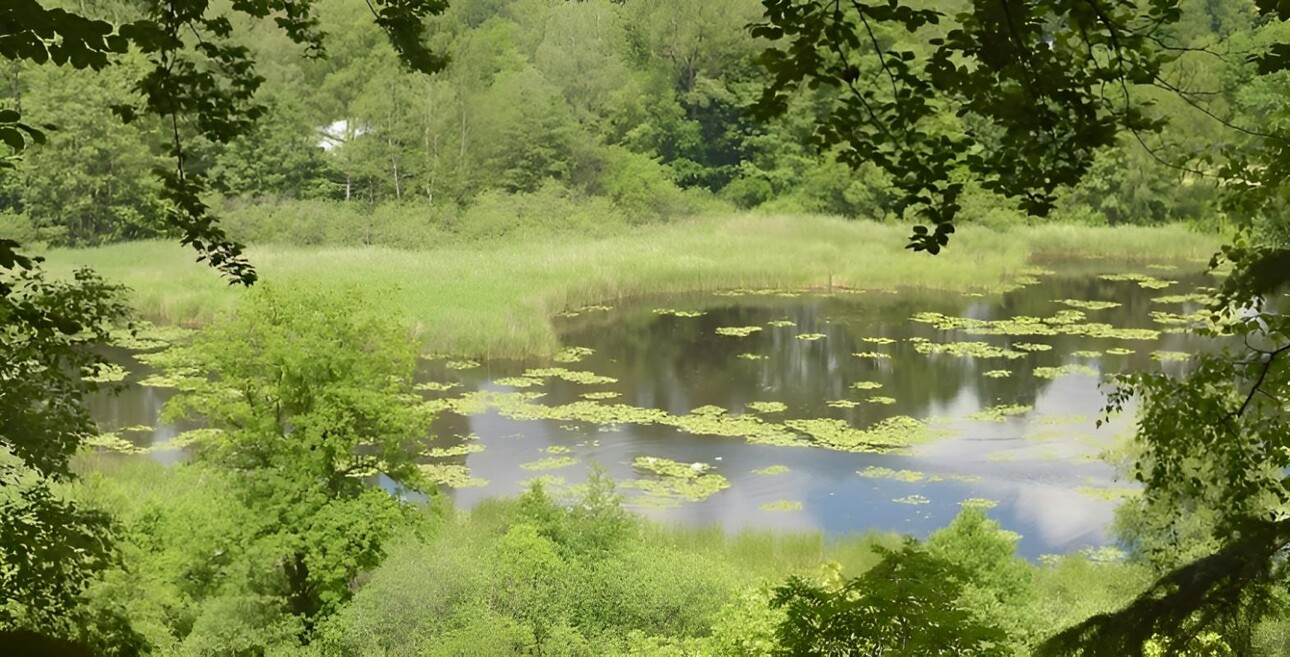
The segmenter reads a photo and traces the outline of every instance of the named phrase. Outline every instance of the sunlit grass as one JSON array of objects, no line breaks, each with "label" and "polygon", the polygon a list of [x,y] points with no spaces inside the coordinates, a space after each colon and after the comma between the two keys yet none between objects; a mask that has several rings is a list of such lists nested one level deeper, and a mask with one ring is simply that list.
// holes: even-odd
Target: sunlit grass
[{"label": "sunlit grass", "polygon": [[[641,295],[734,288],[892,288],[906,286],[987,292],[1021,273],[1030,260],[1082,256],[1137,260],[1200,259],[1208,256],[1219,242],[1218,236],[1197,234],[1181,228],[1099,228],[1059,225],[1028,227],[1002,232],[964,226],[946,252],[934,257],[903,249],[908,227],[814,216],[739,216],[646,227],[613,237],[565,237],[496,246],[455,246],[416,252],[377,247],[325,248],[254,246],[247,251],[264,281],[358,288],[413,324],[428,351],[475,356],[511,356],[555,353],[559,348],[550,318],[567,309]],[[143,317],[166,323],[193,325],[207,322],[236,304],[242,290],[229,286],[205,266],[194,262],[192,252],[171,242],[142,242],[79,250],[56,250],[46,255],[54,272],[65,273],[78,266],[89,266],[133,289],[132,301]]]}]

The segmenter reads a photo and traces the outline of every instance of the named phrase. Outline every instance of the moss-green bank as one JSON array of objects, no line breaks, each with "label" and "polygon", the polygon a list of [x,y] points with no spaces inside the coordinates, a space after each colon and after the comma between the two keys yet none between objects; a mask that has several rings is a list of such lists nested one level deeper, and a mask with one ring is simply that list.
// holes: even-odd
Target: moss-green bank
[{"label": "moss-green bank", "polygon": [[[428,351],[487,356],[511,356],[552,353],[559,347],[549,318],[563,310],[646,294],[744,287],[815,287],[890,288],[901,286],[989,290],[1018,275],[1032,261],[1076,256],[1142,260],[1188,259],[1198,262],[1212,254],[1221,238],[1192,232],[1180,227],[1154,228],[1045,225],[999,232],[970,226],[962,229],[946,252],[934,257],[903,249],[909,227],[813,216],[744,216],[644,227],[612,237],[562,237],[527,242],[408,251],[373,247],[321,248],[254,246],[247,251],[265,281],[331,286],[359,286],[414,323]],[[165,323],[200,324],[236,304],[240,294],[203,265],[194,263],[191,251],[170,242],[142,242],[82,250],[56,250],[47,254],[53,270],[63,272],[84,264],[133,289],[133,300],[142,317]]]}]

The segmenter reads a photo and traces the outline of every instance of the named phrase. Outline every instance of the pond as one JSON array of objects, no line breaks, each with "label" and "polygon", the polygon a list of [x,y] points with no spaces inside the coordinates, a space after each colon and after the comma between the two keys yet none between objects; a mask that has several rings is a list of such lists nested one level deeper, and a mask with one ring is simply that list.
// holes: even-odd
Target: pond
[{"label": "pond", "polygon": [[[467,509],[485,498],[517,494],[536,476],[557,487],[579,484],[594,465],[620,482],[629,507],[665,521],[725,527],[818,530],[831,534],[890,529],[921,536],[947,524],[964,504],[978,504],[1021,537],[1020,549],[1027,557],[1105,545],[1115,503],[1132,490],[1100,456],[1131,430],[1131,416],[1096,427],[1103,401],[1100,377],[1123,370],[1185,367],[1184,356],[1205,345],[1185,331],[1212,283],[1194,263],[1133,268],[1086,263],[1039,271],[1014,289],[989,295],[913,290],[742,290],[647,299],[571,310],[555,319],[564,350],[552,360],[428,359],[419,373],[425,396],[441,411],[431,428],[438,450],[426,459],[429,471],[447,483],[457,506]],[[104,429],[140,428],[120,434],[139,444],[157,444],[153,457],[172,461],[183,456],[163,443],[189,427],[158,425],[157,414],[171,392],[166,388],[132,385],[122,395],[94,399],[93,410]],[[145,369],[130,363],[134,382]]]}]

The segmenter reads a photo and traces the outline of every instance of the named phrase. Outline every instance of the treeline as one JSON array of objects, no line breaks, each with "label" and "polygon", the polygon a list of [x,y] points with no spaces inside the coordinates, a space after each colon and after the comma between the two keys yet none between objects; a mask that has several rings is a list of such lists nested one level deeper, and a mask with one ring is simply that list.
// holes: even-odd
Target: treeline
[{"label": "treeline", "polygon": [[[243,32],[266,80],[259,95],[267,110],[254,135],[223,147],[189,138],[185,160],[191,170],[209,176],[212,196],[236,236],[252,241],[420,244],[512,233],[516,226],[612,227],[722,209],[755,208],[882,219],[898,210],[888,182],[876,167],[853,170],[808,143],[824,95],[799,94],[786,118],[760,122],[747,111],[768,80],[756,60],[764,46],[745,29],[762,14],[758,0],[589,0],[455,0],[445,15],[433,19],[432,47],[452,57],[447,71],[430,77],[407,72],[360,2],[319,1],[322,24],[330,26],[327,60],[308,59],[278,31],[248,25]],[[109,108],[134,102],[128,83],[141,60],[96,74],[59,67],[7,63],[0,103],[58,127],[48,144],[32,151],[19,168],[0,174],[0,234],[58,245],[88,245],[162,235],[162,202],[154,168],[174,166],[163,155],[168,139],[192,129],[142,120],[124,126]],[[1135,135],[1124,135],[1122,146],[1103,153],[1092,174],[1063,200],[1057,218],[1088,223],[1213,222],[1211,184],[1168,163],[1197,160],[1187,144],[1222,127],[1169,94],[1147,89],[1174,122],[1165,135],[1144,143]],[[1258,36],[1251,2],[1192,0],[1170,39],[1185,48],[1220,50]],[[1241,58],[1185,51],[1174,66],[1194,87],[1216,91],[1205,98],[1225,111],[1257,113],[1266,102],[1242,87],[1248,75]],[[963,215],[969,221],[1005,223],[1024,219],[1005,201],[979,191],[968,194]],[[119,22],[134,16],[130,0],[83,1],[77,8]],[[879,33],[886,41],[903,35]]]}]

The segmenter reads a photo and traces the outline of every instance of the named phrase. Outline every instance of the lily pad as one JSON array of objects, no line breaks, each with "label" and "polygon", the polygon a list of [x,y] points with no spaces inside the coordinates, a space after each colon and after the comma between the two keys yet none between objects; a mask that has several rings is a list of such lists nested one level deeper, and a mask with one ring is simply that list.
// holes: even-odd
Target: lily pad
[{"label": "lily pad", "polygon": [[867,402],[875,404],[886,405],[890,405],[895,404],[897,400],[895,398],[886,396],[871,396],[866,399]]},{"label": "lily pad", "polygon": [[787,466],[779,465],[773,465],[752,471],[754,474],[766,476],[775,476],[789,472],[790,470]]},{"label": "lily pad", "polygon": [[924,480],[924,473],[911,470],[896,470],[889,468],[877,466],[870,466],[858,472],[861,477],[872,478],[888,479],[910,483],[918,482]]},{"label": "lily pad", "polygon": [[891,355],[886,353],[878,352],[856,352],[852,355],[859,358],[878,359],[890,359]]},{"label": "lily pad", "polygon": [[737,357],[741,359],[750,360],[764,360],[768,358],[767,356],[761,354],[749,353],[740,353]]},{"label": "lily pad", "polygon": [[796,323],[790,320],[773,320],[766,323],[772,327],[795,327]]},{"label": "lily pad", "polygon": [[585,399],[592,400],[601,400],[615,398],[620,396],[620,393],[612,391],[598,391],[585,393],[579,396]]},{"label": "lily pad", "polygon": [[1122,304],[1118,302],[1093,300],[1064,299],[1056,301],[1058,303],[1080,309],[1093,311],[1120,307]]},{"label": "lily pad", "polygon": [[990,370],[983,373],[983,376],[991,378],[1004,378],[1012,376],[1012,372],[1008,370],[997,369],[999,370]]},{"label": "lily pad", "polygon": [[429,480],[436,483],[454,488],[480,487],[489,484],[488,480],[473,477],[468,467],[464,465],[444,463],[433,463],[429,464],[420,464],[418,467],[422,474]]},{"label": "lily pad", "polygon": [[572,457],[565,456],[543,458],[532,462],[519,465],[522,469],[534,471],[541,471],[552,470],[571,466],[576,464],[580,461]]},{"label": "lily pad", "polygon": [[803,503],[799,501],[779,500],[773,502],[765,503],[759,506],[760,510],[771,512],[783,512],[801,510],[803,507]]},{"label": "lily pad", "polygon": [[445,363],[446,368],[456,370],[462,370],[475,368],[481,366],[480,362],[473,360],[464,359],[462,360],[451,360]]},{"label": "lily pad", "polygon": [[461,383],[451,382],[442,382],[431,381],[415,384],[413,387],[414,390],[441,392],[460,387]]},{"label": "lily pad", "polygon": [[1005,422],[1008,418],[1027,413],[1033,410],[1033,406],[1028,405],[1010,404],[1003,404],[984,409],[975,413],[966,416],[966,419],[971,421],[992,422]]},{"label": "lily pad", "polygon": [[1033,375],[1040,378],[1053,379],[1066,376],[1075,375],[1098,376],[1098,371],[1086,365],[1080,364],[1068,364],[1056,367],[1037,367],[1032,371]]},{"label": "lily pad", "polygon": [[796,335],[796,339],[800,340],[809,341],[814,341],[822,339],[826,337],[826,334],[820,333],[804,333]]},{"label": "lily pad", "polygon": [[669,315],[682,318],[692,318],[704,315],[705,313],[701,311],[692,311],[672,309],[656,309],[652,312],[659,315]]},{"label": "lily pad", "polygon": [[858,390],[873,390],[882,388],[883,384],[873,381],[858,381],[851,384],[850,388]]},{"label": "lily pad", "polygon": [[763,327],[757,326],[745,326],[743,327],[720,327],[715,330],[718,335],[737,337],[747,337],[753,333],[761,331]]},{"label": "lily pad", "polygon": [[891,501],[898,503],[914,505],[922,505],[929,504],[930,500],[926,496],[916,494],[899,498],[895,498]]},{"label": "lily pad", "polygon": [[785,411],[787,407],[784,403],[775,401],[758,401],[749,403],[745,405],[752,411],[760,413],[777,413]]},{"label": "lily pad", "polygon": [[585,347],[568,347],[557,353],[552,359],[557,362],[568,363],[579,362],[584,358],[594,353],[593,349]]}]

